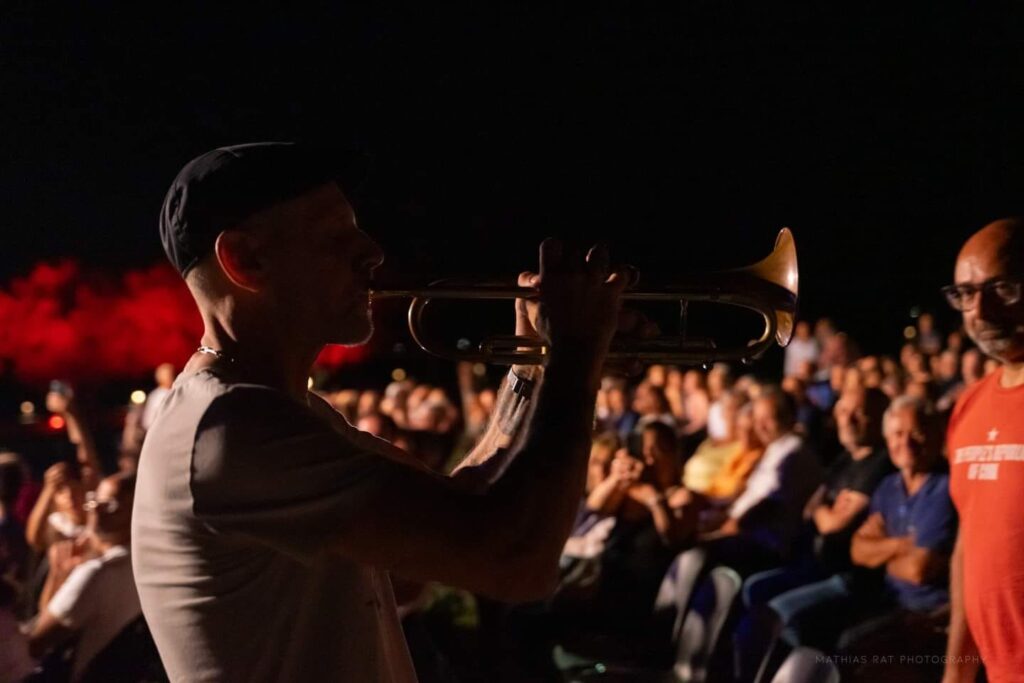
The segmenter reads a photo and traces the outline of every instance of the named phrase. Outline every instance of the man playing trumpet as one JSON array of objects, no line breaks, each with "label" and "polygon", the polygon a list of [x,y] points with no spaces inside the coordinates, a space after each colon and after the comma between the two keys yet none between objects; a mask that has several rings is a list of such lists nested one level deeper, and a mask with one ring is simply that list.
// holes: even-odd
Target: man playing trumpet
[{"label": "man playing trumpet", "polygon": [[539,290],[537,300],[516,302],[516,333],[540,338],[550,349],[545,367],[514,367],[499,394],[496,415],[478,446],[448,478],[426,469],[404,452],[354,428],[306,388],[310,367],[325,343],[363,343],[371,334],[368,290],[371,274],[384,255],[360,227],[328,161],[294,144],[264,143],[216,149],[193,160],[178,175],[165,199],[160,226],[164,248],[194,297],[205,324],[201,345],[175,383],[147,437],[140,460],[132,535],[134,571],[143,608],[171,680],[206,681],[415,680],[398,620],[389,573],[416,580],[438,580],[509,601],[544,597],[555,587],[560,554],[584,488],[596,389],[617,320],[627,273],[610,268],[607,250],[597,246],[585,254],[552,239],[541,244],[539,273],[522,273],[518,285]]}]

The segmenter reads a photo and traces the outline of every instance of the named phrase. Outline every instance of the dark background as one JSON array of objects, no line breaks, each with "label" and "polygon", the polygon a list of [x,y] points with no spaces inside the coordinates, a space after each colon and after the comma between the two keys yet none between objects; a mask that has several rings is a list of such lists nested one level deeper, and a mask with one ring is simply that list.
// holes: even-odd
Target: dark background
[{"label": "dark background", "polygon": [[26,272],[38,261],[71,256],[88,266],[115,271],[147,266],[163,258],[156,233],[156,212],[171,178],[188,159],[214,146],[261,139],[304,139],[359,146],[372,160],[360,222],[387,247],[391,272],[414,278],[463,273],[510,275],[534,263],[538,240],[548,235],[610,240],[615,253],[649,273],[743,264],[767,254],[778,227],[792,226],[800,253],[802,309],[808,317],[832,316],[870,350],[895,350],[912,306],[939,311],[947,327],[956,319],[943,311],[937,288],[948,281],[958,246],[967,235],[994,217],[1019,212],[1024,195],[1021,14],[964,3],[808,4],[705,2],[528,9],[524,3],[480,2],[414,10],[260,6],[192,12],[178,3],[131,10],[90,2],[90,10],[6,4],[0,12],[0,281]]}]

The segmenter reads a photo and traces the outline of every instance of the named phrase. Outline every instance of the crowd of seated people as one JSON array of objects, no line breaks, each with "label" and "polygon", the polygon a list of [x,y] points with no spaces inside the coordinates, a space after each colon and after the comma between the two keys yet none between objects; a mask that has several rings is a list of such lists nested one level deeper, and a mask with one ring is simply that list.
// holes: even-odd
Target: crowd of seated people
[{"label": "crowd of seated people", "polygon": [[[806,503],[803,516],[814,526],[810,531],[810,551],[785,566],[755,574],[746,583],[744,593],[745,606],[755,614],[760,614],[762,606],[769,605],[768,618],[777,618],[790,629],[795,628],[788,617],[792,611],[791,602],[803,597],[800,607],[815,596],[792,596],[790,603],[783,597],[788,591],[851,569],[850,545],[854,532],[866,517],[871,497],[882,478],[892,471],[882,440],[882,419],[889,401],[879,389],[852,389],[843,394],[834,409],[835,425],[842,450],[824,474],[823,482]],[[793,646],[809,643],[791,635],[788,642]]]},{"label": "crowd of seated people", "polygon": [[[130,530],[137,454],[123,448],[116,455],[117,470],[106,475],[92,432],[70,388],[56,381],[45,399],[48,411],[62,418],[69,444],[68,455],[45,468],[40,487],[31,482],[29,463],[13,451],[0,454],[0,674],[0,681],[164,681],[163,670],[144,621],[132,576],[130,554]],[[142,427],[138,421],[126,420],[126,438],[141,447],[142,438],[131,432]]]},{"label": "crowd of seated people", "polygon": [[[491,680],[511,659],[545,663],[536,671],[506,667],[533,681],[556,675],[551,649],[587,631],[670,643],[681,622],[710,589],[713,569],[727,566],[742,582],[716,646],[732,680],[768,680],[790,649],[810,645],[829,655],[881,650],[896,642],[903,652],[941,653],[949,552],[958,522],[948,496],[941,437],[944,419],[963,390],[995,368],[958,333],[940,336],[932,319],[921,316],[916,336],[891,356],[860,355],[855,343],[827,320],[798,322],[781,377],[754,376],[722,363],[703,371],[654,365],[638,377],[606,376],[598,393],[591,458],[576,526],[562,554],[562,581],[552,600],[528,607],[532,638],[473,656],[473,664],[437,662],[467,656],[465,651],[423,655],[423,621],[408,633],[422,680],[448,680],[440,671],[458,670],[460,680]],[[116,645],[152,658],[139,634],[140,617],[131,581],[127,531],[135,459],[147,425],[159,414],[158,405],[139,406],[129,414],[115,473],[105,477],[93,439],[69,393],[51,392],[47,408],[64,416],[74,456],[50,466],[36,485],[18,455],[0,453],[0,682],[38,675],[41,667],[62,665],[73,680],[86,680],[92,660]],[[369,388],[320,392],[352,425],[402,447],[436,470],[450,470],[481,436],[494,408],[496,389],[481,366],[459,364],[449,388],[404,378]],[[430,608],[426,588],[394,579],[407,623]],[[172,380],[161,367],[150,401],[161,401]],[[476,620],[479,629],[504,629],[510,622],[506,616]],[[878,668],[850,673],[873,681],[885,673]]]},{"label": "crowd of seated people", "polygon": [[[451,466],[450,460],[471,448],[474,439],[481,435],[493,405],[494,393],[492,389],[473,391],[473,365],[466,364],[459,367],[460,382],[464,385],[464,409],[460,410],[441,387],[416,382],[410,379],[397,380],[387,384],[383,391],[346,389],[321,393],[349,422],[358,428],[388,441],[415,455],[431,468],[439,471]],[[466,414],[466,434],[460,434],[458,429],[462,414]]]},{"label": "crowd of seated people", "polygon": [[[714,567],[727,566],[742,579],[742,589],[729,607],[728,629],[718,645],[729,661],[714,673],[737,681],[768,680],[788,653],[799,646],[812,646],[832,657],[850,680],[940,680],[948,609],[948,562],[958,521],[949,496],[942,438],[946,418],[960,392],[996,367],[954,333],[942,339],[929,316],[921,316],[915,340],[902,346],[898,357],[860,355],[854,343],[827,321],[798,323],[794,345],[787,349],[786,375],[775,383],[744,376],[732,381],[727,368],[712,368],[705,387],[717,386],[707,409],[706,438],[691,452],[682,451],[682,478],[653,492],[641,487],[646,464],[641,456],[623,475],[624,467],[608,469],[613,488],[628,486],[624,499],[645,500],[651,527],[667,518],[662,548],[646,550],[650,564],[671,557],[653,604],[643,583],[632,593],[619,589],[621,621],[637,631],[633,614],[647,608],[649,630],[676,625],[712,586],[708,575]],[[608,411],[600,428],[657,422],[676,427],[676,436],[685,439],[679,414],[664,418],[661,378],[673,372],[654,368],[634,387],[633,413]],[[618,524],[637,525],[638,508],[595,509],[589,494],[587,508],[616,516],[602,530],[612,540]],[[629,389],[605,387],[624,396],[614,402],[623,406]],[[605,544],[609,562],[620,562]],[[708,671],[685,670],[696,679]],[[657,618],[667,611],[673,619]]]}]

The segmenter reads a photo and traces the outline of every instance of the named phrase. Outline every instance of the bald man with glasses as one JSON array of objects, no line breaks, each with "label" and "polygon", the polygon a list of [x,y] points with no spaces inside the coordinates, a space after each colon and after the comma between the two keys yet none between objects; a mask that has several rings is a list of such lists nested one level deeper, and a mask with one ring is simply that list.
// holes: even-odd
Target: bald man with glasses
[{"label": "bald man with glasses", "polygon": [[968,388],[960,397],[952,413],[947,436],[951,494],[962,521],[951,562],[951,617],[944,682],[974,681],[982,663],[991,682],[1024,680],[1024,511],[1020,508],[1024,492],[1024,306],[1021,277],[1024,272],[1024,218],[997,220],[970,237],[962,247],[955,266],[954,284],[942,289],[952,307],[962,312],[965,330],[983,353],[1000,362],[1002,367]]}]

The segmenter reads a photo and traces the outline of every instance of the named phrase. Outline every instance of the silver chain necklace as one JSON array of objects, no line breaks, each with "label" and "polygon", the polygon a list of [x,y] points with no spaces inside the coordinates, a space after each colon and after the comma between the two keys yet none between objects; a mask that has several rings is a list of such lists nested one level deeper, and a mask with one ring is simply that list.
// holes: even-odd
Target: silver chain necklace
[{"label": "silver chain necklace", "polygon": [[235,359],[222,351],[205,345],[200,345],[197,350],[197,352],[214,356],[219,359],[224,360],[230,363],[234,363]]}]

